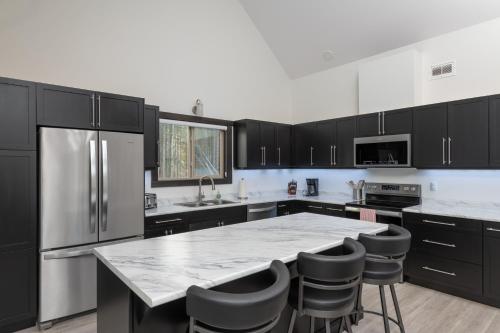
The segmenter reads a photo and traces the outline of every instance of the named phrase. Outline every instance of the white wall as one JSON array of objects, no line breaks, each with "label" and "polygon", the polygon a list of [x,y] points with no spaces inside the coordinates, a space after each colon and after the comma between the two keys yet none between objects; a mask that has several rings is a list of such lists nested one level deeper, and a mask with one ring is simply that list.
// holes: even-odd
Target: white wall
[{"label": "white wall", "polygon": [[0,76],[4,76],[145,97],[147,103],[159,105],[165,111],[189,114],[196,98],[201,98],[205,106],[205,116],[233,120],[249,117],[266,120],[291,121],[291,85],[289,79],[246,13],[237,0],[105,0],[53,0],[49,1],[27,0],[0,0]]},{"label": "white wall", "polygon": [[[343,116],[354,115],[358,113],[358,67],[365,62],[385,57],[414,48],[422,54],[422,95],[421,104],[427,104],[456,99],[500,93],[500,42],[500,18],[493,20],[404,47],[328,70],[310,75],[293,81],[293,109],[292,113],[294,122],[311,121]],[[430,80],[429,74],[431,65],[446,62],[450,60],[455,60],[457,65],[457,76],[435,80]],[[382,76],[381,80],[387,79]]]}]

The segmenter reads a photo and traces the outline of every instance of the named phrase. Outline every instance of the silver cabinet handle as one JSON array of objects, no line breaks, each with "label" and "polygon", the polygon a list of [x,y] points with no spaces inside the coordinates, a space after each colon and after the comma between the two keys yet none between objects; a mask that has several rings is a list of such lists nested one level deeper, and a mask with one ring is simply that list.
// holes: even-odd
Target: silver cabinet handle
[{"label": "silver cabinet handle", "polygon": [[379,111],[378,116],[378,134],[381,135],[381,114]]},{"label": "silver cabinet handle", "polygon": [[64,252],[53,254],[48,254],[44,255],[44,259],[46,260],[61,259],[71,258],[75,257],[88,256],[93,254],[92,249],[88,249],[84,250],[81,250]]},{"label": "silver cabinet handle", "polygon": [[334,147],[334,155],[333,153],[334,159],[334,166],[338,165],[337,164],[336,158],[336,154],[337,148],[335,144]]},{"label": "silver cabinet handle", "polygon": [[101,229],[103,232],[107,231],[108,205],[109,196],[108,198],[109,180],[108,155],[108,149],[107,140],[102,140],[101,144],[102,146],[102,206],[101,211],[102,209],[101,220]]},{"label": "silver cabinet handle", "polygon": [[319,209],[323,209],[323,207],[321,206],[308,205],[308,208]]},{"label": "silver cabinet handle", "polygon": [[287,207],[287,205],[278,205],[278,208],[283,208]]},{"label": "silver cabinet handle", "polygon": [[326,209],[332,211],[336,211],[343,212],[344,210],[345,209],[334,208],[326,207]]},{"label": "silver cabinet handle", "polygon": [[94,92],[91,96],[92,108],[92,119],[91,123],[92,127],[95,127],[95,96]]},{"label": "silver cabinet handle", "polygon": [[331,144],[330,149],[330,165],[333,165],[333,147]]},{"label": "silver cabinet handle", "polygon": [[281,165],[281,148],[279,147],[277,148],[278,152],[278,165]]},{"label": "silver cabinet handle", "polygon": [[255,213],[271,211],[276,208],[274,207],[276,206],[272,206],[268,207],[260,208],[250,209],[249,208],[248,213]]},{"label": "silver cabinet handle", "polygon": [[266,147],[265,146],[263,147],[264,157],[263,162],[265,166],[266,164]]},{"label": "silver cabinet handle", "polygon": [[440,225],[442,225],[454,227],[457,225],[454,223],[450,223],[435,221],[429,220],[425,220],[425,219],[421,221],[424,223],[435,224]]},{"label": "silver cabinet handle", "polygon": [[312,167],[313,163],[313,149],[315,148],[311,147],[310,148],[310,164]]},{"label": "silver cabinet handle", "polygon": [[456,245],[454,244],[445,243],[433,241],[431,240],[423,239],[422,242],[436,245],[443,246],[447,247],[456,248]]},{"label": "silver cabinet handle", "polygon": [[382,112],[382,135],[385,135],[385,112]]},{"label": "silver cabinet handle", "polygon": [[97,196],[98,196],[97,192],[98,182],[96,160],[96,141],[91,139],[89,143],[90,157],[90,216],[90,233],[96,233],[97,208]]},{"label": "silver cabinet handle", "polygon": [[443,137],[442,140],[442,153],[443,165],[447,164],[446,163],[446,153],[445,155],[446,138]]},{"label": "silver cabinet handle", "polygon": [[451,141],[452,141],[450,137],[448,137],[448,165],[451,165],[452,162],[451,157]]},{"label": "silver cabinet handle", "polygon": [[355,207],[351,207],[347,206],[345,209],[345,211],[352,212],[360,212],[360,209]]},{"label": "silver cabinet handle", "polygon": [[99,95],[97,96],[98,106],[98,116],[97,127],[101,127],[101,96]]},{"label": "silver cabinet handle", "polygon": [[264,149],[261,145],[260,150],[261,148],[261,166],[265,165],[264,164]]},{"label": "silver cabinet handle", "polygon": [[169,229],[165,230],[165,235],[172,235],[173,233],[173,229]]},{"label": "silver cabinet handle", "polygon": [[423,266],[422,269],[443,274],[451,276],[456,276],[456,273],[452,272],[448,272],[436,269],[431,268],[426,266]]},{"label": "silver cabinet handle", "polygon": [[173,219],[165,220],[161,220],[155,221],[155,224],[163,224],[167,223],[176,222],[182,221],[182,219],[180,218],[175,218]]},{"label": "silver cabinet handle", "polygon": [[500,232],[500,229],[490,228],[485,229],[488,231],[499,232]]}]

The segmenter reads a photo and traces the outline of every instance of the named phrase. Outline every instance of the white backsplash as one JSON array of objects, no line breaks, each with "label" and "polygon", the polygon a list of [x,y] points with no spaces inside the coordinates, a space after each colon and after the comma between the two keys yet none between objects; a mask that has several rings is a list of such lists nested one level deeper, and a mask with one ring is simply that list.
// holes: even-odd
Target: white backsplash
[{"label": "white backsplash", "polygon": [[[233,184],[223,185],[218,185],[217,189],[222,193],[236,193],[238,189],[239,179],[245,178],[248,192],[286,191],[287,183],[292,179],[298,180],[298,191],[305,190],[305,178],[319,178],[319,186],[321,191],[350,193],[350,188],[346,185],[346,181],[364,179],[370,182],[413,183],[422,184],[422,197],[446,200],[483,201],[494,202],[500,202],[500,170],[432,170],[398,169],[345,170],[309,170],[305,169],[289,170],[233,170]],[[148,170],[145,175],[146,192],[152,192],[157,194],[159,198],[169,198],[183,196],[195,196],[198,190],[197,186],[177,187],[151,188],[151,174]],[[430,182],[436,183],[437,191],[430,191]],[[204,190],[207,194],[210,188],[204,185]]]}]

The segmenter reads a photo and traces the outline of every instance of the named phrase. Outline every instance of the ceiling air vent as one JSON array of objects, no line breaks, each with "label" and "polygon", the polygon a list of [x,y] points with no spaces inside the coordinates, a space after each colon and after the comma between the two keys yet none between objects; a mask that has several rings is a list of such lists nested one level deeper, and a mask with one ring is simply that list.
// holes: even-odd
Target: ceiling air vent
[{"label": "ceiling air vent", "polygon": [[449,62],[441,64],[431,66],[431,79],[437,79],[456,75],[456,65],[455,61],[451,61],[453,62]]}]

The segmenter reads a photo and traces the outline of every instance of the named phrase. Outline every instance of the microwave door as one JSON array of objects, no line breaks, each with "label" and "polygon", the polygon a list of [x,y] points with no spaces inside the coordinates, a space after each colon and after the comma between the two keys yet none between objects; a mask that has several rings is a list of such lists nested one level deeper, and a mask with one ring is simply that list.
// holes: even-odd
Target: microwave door
[{"label": "microwave door", "polygon": [[99,132],[100,162],[100,187],[99,241],[105,241],[136,236],[144,234],[144,174],[143,151],[143,134],[136,134],[109,132]]}]

